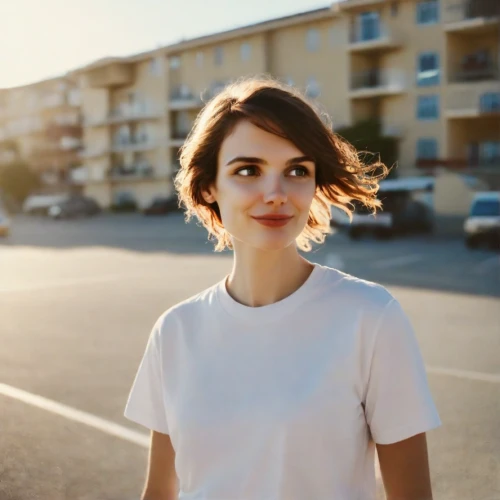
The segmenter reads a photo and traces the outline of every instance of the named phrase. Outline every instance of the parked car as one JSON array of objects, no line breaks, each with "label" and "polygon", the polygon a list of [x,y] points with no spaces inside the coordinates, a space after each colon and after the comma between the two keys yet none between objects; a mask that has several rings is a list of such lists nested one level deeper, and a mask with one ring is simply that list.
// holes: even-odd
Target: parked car
[{"label": "parked car", "polygon": [[52,205],[48,211],[48,215],[54,219],[66,219],[82,217],[87,217],[95,215],[101,212],[101,209],[97,202],[92,198],[84,196],[74,196],[66,200]]},{"label": "parked car", "polygon": [[0,236],[2,237],[6,237],[9,235],[11,223],[9,218],[4,210],[0,206]]},{"label": "parked car", "polygon": [[114,212],[133,212],[137,211],[138,207],[137,203],[135,199],[132,194],[124,192],[125,193],[118,193],[115,197],[111,205],[110,206],[110,210]]},{"label": "parked car", "polygon": [[31,195],[24,201],[22,209],[24,213],[29,214],[47,215],[50,207],[55,204],[62,202],[66,200],[70,197],[68,194],[34,194],[36,195]]},{"label": "parked car", "polygon": [[359,202],[353,201],[354,208],[353,219],[351,223],[346,214],[333,206],[331,224],[346,232],[351,239],[358,239],[367,233],[379,238],[389,238],[396,235],[419,233],[432,233],[434,225],[434,217],[431,204],[422,201],[432,196],[434,181],[432,177],[406,178],[385,180],[381,182],[378,197],[382,202],[383,206],[382,210],[373,215],[368,208]]},{"label": "parked car", "polygon": [[179,205],[179,199],[175,196],[173,197],[157,197],[152,200],[151,204],[142,211],[143,214],[148,216],[151,215],[163,215],[168,214],[172,212],[176,212],[180,210]]},{"label": "parked car", "polygon": [[486,243],[491,249],[500,249],[500,192],[480,192],[476,193],[472,201],[469,215],[464,223],[465,243],[468,248],[476,248]]}]

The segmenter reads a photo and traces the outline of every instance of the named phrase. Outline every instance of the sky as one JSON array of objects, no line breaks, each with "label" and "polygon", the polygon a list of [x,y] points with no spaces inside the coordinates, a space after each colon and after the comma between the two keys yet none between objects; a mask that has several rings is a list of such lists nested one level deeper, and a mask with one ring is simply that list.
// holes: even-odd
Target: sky
[{"label": "sky", "polygon": [[185,39],[218,32],[274,18],[329,6],[331,1],[310,0],[176,0],[0,0],[0,18],[3,22],[0,28],[0,88],[19,86],[56,76],[104,57],[113,56],[123,56],[149,50]]}]

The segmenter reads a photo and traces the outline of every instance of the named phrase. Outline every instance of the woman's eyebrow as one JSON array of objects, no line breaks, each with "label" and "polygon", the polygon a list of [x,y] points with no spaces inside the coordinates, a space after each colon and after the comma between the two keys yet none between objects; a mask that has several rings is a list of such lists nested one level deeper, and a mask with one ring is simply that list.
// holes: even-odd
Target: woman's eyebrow
[{"label": "woman's eyebrow", "polygon": [[[259,164],[268,164],[264,159],[256,157],[252,157],[238,156],[229,161],[226,166],[232,165],[230,164],[241,162]],[[296,157],[289,160],[286,163],[287,166],[299,163],[306,162],[315,162],[312,158],[308,156],[299,156],[301,157]]]}]

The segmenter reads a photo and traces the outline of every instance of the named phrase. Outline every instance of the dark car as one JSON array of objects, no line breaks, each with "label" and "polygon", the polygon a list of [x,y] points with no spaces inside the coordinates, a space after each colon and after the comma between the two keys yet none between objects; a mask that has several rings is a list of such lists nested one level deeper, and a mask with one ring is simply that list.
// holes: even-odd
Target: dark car
[{"label": "dark car", "polygon": [[114,197],[113,203],[110,206],[110,210],[113,212],[136,212],[138,208],[137,202],[132,194],[127,192],[119,193]]},{"label": "dark car", "polygon": [[168,214],[172,212],[176,212],[180,210],[178,197],[158,197],[154,198],[150,205],[143,210],[143,215],[163,215]]},{"label": "dark car", "polygon": [[380,196],[383,203],[383,210],[375,216],[370,214],[369,210],[362,206],[356,207],[352,222],[348,227],[348,234],[353,239],[358,239],[364,234],[370,233],[379,238],[389,238],[396,235],[413,234],[419,233],[424,234],[432,233],[433,229],[433,212],[425,203],[411,198],[408,194],[404,193],[393,193]]},{"label": "dark car", "polygon": [[49,216],[54,219],[67,219],[83,217],[89,217],[101,213],[101,208],[93,198],[82,196],[74,196],[76,197],[71,197],[64,201],[51,205],[47,212]]}]

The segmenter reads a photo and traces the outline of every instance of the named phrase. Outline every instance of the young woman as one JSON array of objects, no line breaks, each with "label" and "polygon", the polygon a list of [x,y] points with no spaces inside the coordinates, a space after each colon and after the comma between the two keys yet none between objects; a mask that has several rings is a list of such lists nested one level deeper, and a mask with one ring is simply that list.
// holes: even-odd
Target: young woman
[{"label": "young woman", "polygon": [[216,251],[232,248],[234,257],[231,273],[215,285],[165,311],[153,328],[125,410],[126,417],[153,431],[144,500],[367,500],[375,498],[374,458],[376,448],[388,500],[428,500],[432,498],[425,433],[441,424],[427,382],[424,365],[413,329],[397,300],[382,286],[309,261],[298,252],[311,250],[311,242],[322,243],[329,230],[330,208],[333,204],[350,214],[350,201],[357,200],[374,210],[381,205],[376,196],[379,179],[388,173],[385,165],[362,165],[354,148],[332,132],[330,123],[297,92],[270,79],[247,79],[230,85],[203,108],[183,149],[176,185],[188,218],[196,215],[216,242]]}]

